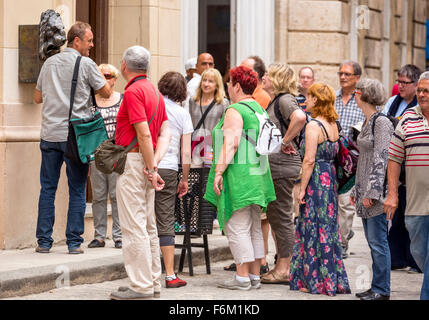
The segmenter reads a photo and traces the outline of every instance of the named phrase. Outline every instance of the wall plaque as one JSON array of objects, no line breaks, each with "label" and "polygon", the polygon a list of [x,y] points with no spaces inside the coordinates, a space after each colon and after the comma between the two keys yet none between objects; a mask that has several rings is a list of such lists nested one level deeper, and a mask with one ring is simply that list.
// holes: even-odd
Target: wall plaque
[{"label": "wall plaque", "polygon": [[39,25],[20,25],[19,28],[19,82],[24,83],[36,83],[39,75],[42,64],[39,58]]}]

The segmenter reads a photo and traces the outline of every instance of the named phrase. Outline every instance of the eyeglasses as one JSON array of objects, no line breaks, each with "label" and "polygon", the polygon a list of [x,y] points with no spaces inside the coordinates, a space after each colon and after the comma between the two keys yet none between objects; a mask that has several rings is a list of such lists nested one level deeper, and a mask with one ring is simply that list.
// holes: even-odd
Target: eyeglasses
[{"label": "eyeglasses", "polygon": [[418,94],[423,93],[425,95],[429,95],[429,89],[425,88],[417,88],[416,93]]},{"label": "eyeglasses", "polygon": [[104,78],[105,76],[106,80],[109,80],[115,78],[115,76],[111,74],[104,74]]},{"label": "eyeglasses", "polygon": [[399,84],[405,85],[408,85],[414,83],[413,81],[406,81],[396,80],[396,82],[399,86]]},{"label": "eyeglasses", "polygon": [[337,73],[339,77],[343,76],[350,77],[356,75],[351,73],[345,72],[339,72]]}]

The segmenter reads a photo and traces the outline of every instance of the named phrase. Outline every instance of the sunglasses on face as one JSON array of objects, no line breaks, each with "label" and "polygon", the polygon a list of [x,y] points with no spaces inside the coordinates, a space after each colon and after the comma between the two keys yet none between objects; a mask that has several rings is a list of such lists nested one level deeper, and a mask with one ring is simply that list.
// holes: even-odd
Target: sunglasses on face
[{"label": "sunglasses on face", "polygon": [[116,77],[111,74],[104,74],[104,78],[105,76],[106,80],[109,80],[114,78]]}]

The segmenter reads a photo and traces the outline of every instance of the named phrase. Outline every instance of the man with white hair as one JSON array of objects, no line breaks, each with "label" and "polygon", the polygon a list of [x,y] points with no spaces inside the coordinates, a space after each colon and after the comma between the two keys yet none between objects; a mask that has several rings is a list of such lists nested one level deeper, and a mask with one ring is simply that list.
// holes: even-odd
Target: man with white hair
[{"label": "man with white hair", "polygon": [[428,141],[429,133],[429,72],[424,72],[420,77],[417,86],[417,99],[418,105],[406,111],[397,126],[392,138],[389,150],[389,157],[387,178],[388,182],[388,193],[384,207],[388,220],[392,219],[398,206],[398,189],[401,166],[405,160],[406,172],[405,176],[407,189],[406,196],[405,224],[410,236],[411,243],[410,247],[412,255],[424,275],[420,298],[422,300],[429,300],[429,195],[428,191],[429,187],[429,145]]},{"label": "man with white hair", "polygon": [[128,82],[125,90],[122,104],[117,116],[116,144],[126,147],[131,144],[135,146],[128,154],[124,173],[118,178],[116,191],[119,217],[123,236],[123,254],[125,268],[131,283],[130,287],[121,287],[118,291],[111,294],[111,300],[136,300],[151,299],[160,295],[161,280],[160,248],[154,206],[155,191],[163,190],[164,182],[157,172],[157,166],[168,149],[170,138],[168,120],[163,97],[147,79],[147,73],[150,62],[150,53],[144,48],[140,46],[133,46],[125,51],[121,65],[121,73]]},{"label": "man with white hair", "polygon": [[193,78],[194,74],[196,71],[197,57],[193,57],[195,58],[188,59],[185,64],[186,77],[185,78],[186,82],[189,83],[189,81]]}]

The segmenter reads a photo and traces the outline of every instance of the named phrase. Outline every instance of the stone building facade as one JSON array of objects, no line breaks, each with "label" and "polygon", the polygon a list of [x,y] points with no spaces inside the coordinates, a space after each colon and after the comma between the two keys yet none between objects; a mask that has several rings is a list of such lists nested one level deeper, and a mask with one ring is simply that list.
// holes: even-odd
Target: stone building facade
[{"label": "stone building facade", "polygon": [[[32,103],[34,83],[21,83],[18,78],[19,60],[18,26],[23,25],[34,25],[39,23],[41,13],[49,8],[61,13],[66,29],[77,19],[93,22],[96,26],[97,62],[107,62],[119,66],[123,51],[130,46],[138,44],[147,47],[152,53],[150,77],[155,84],[165,71],[182,71],[186,60],[209,48],[217,53],[215,64],[226,71],[225,52],[230,56],[230,65],[234,66],[249,55],[259,54],[268,64],[275,61],[287,62],[297,69],[304,65],[311,65],[315,69],[317,79],[338,88],[337,71],[341,61],[347,59],[358,60],[362,65],[367,76],[379,78],[390,89],[395,79],[395,72],[402,64],[413,63],[425,69],[426,22],[429,5],[427,0],[352,0],[346,1],[326,0],[90,0],[2,0],[0,4],[0,249],[11,249],[35,246],[35,233],[39,192],[40,152],[39,148],[41,113],[42,106]],[[64,241],[68,198],[64,167],[56,199],[56,219],[53,237],[57,243]],[[91,241],[93,234],[91,208],[89,203],[84,238]],[[116,86],[120,92],[124,86],[124,80],[120,80]]]}]

